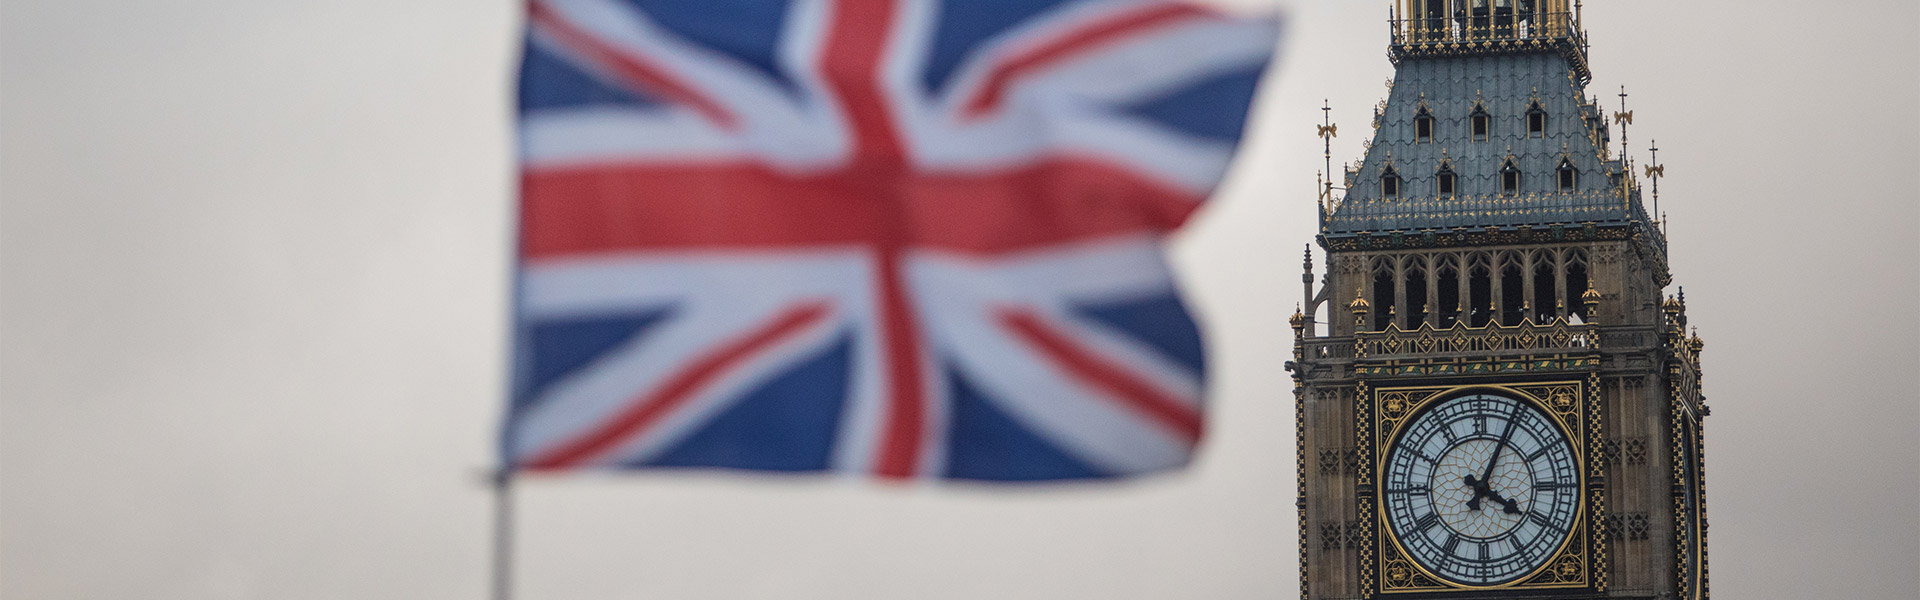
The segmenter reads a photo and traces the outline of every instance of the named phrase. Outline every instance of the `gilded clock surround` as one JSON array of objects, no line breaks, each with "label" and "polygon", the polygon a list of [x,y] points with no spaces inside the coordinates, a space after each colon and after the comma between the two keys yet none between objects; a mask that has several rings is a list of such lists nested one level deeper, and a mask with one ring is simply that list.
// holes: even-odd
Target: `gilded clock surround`
[{"label": "gilded clock surround", "polygon": [[[1384,476],[1387,452],[1409,418],[1434,403],[1476,391],[1490,391],[1526,402],[1541,410],[1573,444],[1576,462],[1581,468],[1582,484],[1587,478],[1588,457],[1596,430],[1586,427],[1588,398],[1596,392],[1589,389],[1589,380],[1564,380],[1502,385],[1438,385],[1373,388],[1369,394],[1372,419],[1370,430],[1379,433],[1372,447],[1381,448],[1372,462],[1373,481]],[[1584,493],[1571,529],[1552,556],[1534,570],[1510,583],[1490,586],[1465,585],[1448,581],[1406,556],[1405,548],[1391,535],[1384,507],[1374,507],[1372,544],[1376,546],[1380,562],[1379,593],[1386,594],[1511,589],[1516,590],[1585,588],[1591,585],[1595,558],[1602,556],[1592,548],[1593,535],[1588,516],[1593,513],[1595,496]]]}]

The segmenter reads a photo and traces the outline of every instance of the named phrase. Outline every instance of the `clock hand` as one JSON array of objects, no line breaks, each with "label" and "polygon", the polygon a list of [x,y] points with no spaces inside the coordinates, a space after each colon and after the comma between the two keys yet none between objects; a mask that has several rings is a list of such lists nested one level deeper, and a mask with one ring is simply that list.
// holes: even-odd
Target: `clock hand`
[{"label": "clock hand", "polygon": [[[1513,413],[1510,415],[1489,461],[1479,480],[1481,486],[1487,486],[1499,458],[1509,441],[1522,407],[1516,403]],[[1487,492],[1491,494],[1490,487]]]},{"label": "clock hand", "polygon": [[1482,482],[1477,480],[1472,474],[1464,475],[1464,482],[1468,487],[1474,491],[1474,495],[1466,504],[1467,510],[1479,510],[1480,499],[1485,496],[1489,491],[1487,487]]},{"label": "clock hand", "polygon": [[1503,497],[1497,491],[1493,491],[1489,486],[1487,490],[1488,497],[1504,506],[1502,511],[1507,514],[1520,514],[1517,501]]},{"label": "clock hand", "polygon": [[1489,482],[1478,480],[1471,474],[1464,476],[1465,483],[1476,493],[1467,503],[1467,509],[1472,510],[1480,510],[1480,498],[1489,498],[1501,504],[1506,514],[1520,514],[1517,501],[1505,498],[1496,491],[1491,488]]},{"label": "clock hand", "polygon": [[1466,504],[1467,510],[1480,510],[1480,498],[1491,497],[1505,505],[1505,511],[1511,514],[1517,514],[1516,503],[1501,497],[1490,488],[1489,481],[1500,456],[1509,441],[1517,418],[1522,407],[1517,404],[1510,416],[1487,466],[1479,480],[1469,473],[1463,478],[1466,485],[1474,490],[1474,495]]}]

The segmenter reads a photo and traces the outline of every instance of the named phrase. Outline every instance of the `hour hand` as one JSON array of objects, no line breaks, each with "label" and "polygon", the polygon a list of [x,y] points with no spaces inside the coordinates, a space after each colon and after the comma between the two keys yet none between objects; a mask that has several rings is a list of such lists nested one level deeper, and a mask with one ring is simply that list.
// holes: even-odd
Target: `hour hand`
[{"label": "hour hand", "polygon": [[1488,495],[1494,500],[1502,504],[1504,513],[1509,514],[1520,514],[1517,501],[1506,498],[1493,491],[1489,490]]},{"label": "hour hand", "polygon": [[1469,510],[1480,510],[1480,498],[1490,498],[1503,506],[1503,512],[1510,514],[1520,514],[1517,501],[1507,499],[1492,489],[1488,482],[1478,480],[1470,474],[1463,477],[1464,483],[1474,490],[1474,496],[1465,504]]}]

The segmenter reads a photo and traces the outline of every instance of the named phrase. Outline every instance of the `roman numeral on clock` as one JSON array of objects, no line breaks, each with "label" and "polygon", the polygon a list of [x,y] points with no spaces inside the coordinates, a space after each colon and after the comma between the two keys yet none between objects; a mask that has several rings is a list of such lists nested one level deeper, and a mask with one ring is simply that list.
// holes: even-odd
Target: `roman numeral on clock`
[{"label": "roman numeral on clock", "polygon": [[1549,530],[1557,532],[1565,532],[1559,525],[1554,523],[1539,512],[1528,512],[1527,518],[1542,527]]},{"label": "roman numeral on clock", "polygon": [[1439,523],[1440,518],[1438,513],[1428,513],[1414,522],[1416,532],[1423,532],[1429,529],[1433,526]]}]

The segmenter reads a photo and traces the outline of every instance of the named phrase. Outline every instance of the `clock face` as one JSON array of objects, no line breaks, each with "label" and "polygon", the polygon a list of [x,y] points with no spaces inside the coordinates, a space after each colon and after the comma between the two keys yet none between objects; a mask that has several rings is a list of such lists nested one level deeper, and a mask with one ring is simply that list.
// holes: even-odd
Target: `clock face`
[{"label": "clock face", "polygon": [[1547,563],[1568,537],[1578,516],[1580,493],[1579,471],[1572,443],[1551,417],[1530,403],[1495,393],[1474,393],[1438,402],[1409,419],[1387,452],[1382,478],[1381,504],[1392,536],[1411,558],[1430,573],[1460,586],[1496,586],[1515,582]]}]

